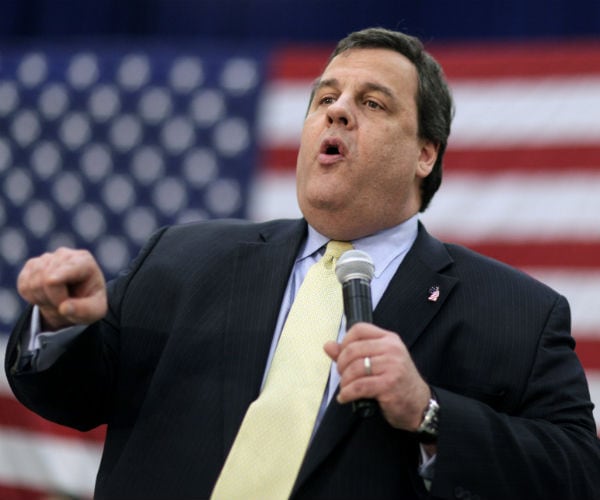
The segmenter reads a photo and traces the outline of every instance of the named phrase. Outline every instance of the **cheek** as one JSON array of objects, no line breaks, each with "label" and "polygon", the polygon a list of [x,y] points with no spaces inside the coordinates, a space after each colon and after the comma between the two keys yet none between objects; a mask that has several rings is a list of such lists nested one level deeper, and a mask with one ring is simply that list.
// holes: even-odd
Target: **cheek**
[{"label": "cheek", "polygon": [[309,149],[306,145],[310,143],[306,139],[303,134],[297,154],[296,165],[296,173],[297,177],[302,176],[303,172],[308,169],[310,162],[310,153]]},{"label": "cheek", "polygon": [[297,162],[297,167],[304,166],[315,156],[315,144],[318,144],[317,135],[311,128],[309,123],[305,122],[300,138],[300,144],[298,149]]},{"label": "cheek", "polygon": [[321,122],[321,118],[314,114],[310,114],[304,120],[300,137],[301,144],[306,146],[310,145],[314,145],[314,142],[317,138],[320,132],[322,127],[318,126]]},{"label": "cheek", "polygon": [[405,196],[406,191],[411,189],[415,181],[416,171],[418,164],[418,152],[412,147],[405,147],[397,143],[392,145],[388,142],[377,145],[370,151],[369,160],[370,167],[367,171],[363,172],[363,182],[368,184],[373,192],[379,192],[382,198]]},{"label": "cheek", "polygon": [[313,161],[311,161],[311,155],[307,149],[299,148],[298,155],[296,167],[296,174],[295,179],[297,187],[306,190],[308,186],[311,182],[311,178],[314,177],[313,168]]}]

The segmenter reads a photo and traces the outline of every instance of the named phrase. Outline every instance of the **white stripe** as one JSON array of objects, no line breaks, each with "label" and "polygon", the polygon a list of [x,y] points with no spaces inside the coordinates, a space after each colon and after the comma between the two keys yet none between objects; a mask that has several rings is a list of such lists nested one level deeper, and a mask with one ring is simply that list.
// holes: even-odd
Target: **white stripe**
[{"label": "white stripe", "polygon": [[39,489],[44,491],[91,498],[101,455],[101,446],[69,439],[61,439],[39,434],[31,434],[13,430],[0,429],[0,482],[9,485]]},{"label": "white stripe", "polygon": [[253,178],[249,188],[248,209],[248,218],[255,221],[263,221],[278,218],[296,218],[302,216],[297,203],[296,192],[295,174],[287,172],[285,173],[270,173],[263,168],[258,170],[258,172]]},{"label": "white stripe", "polygon": [[430,207],[422,218],[434,233],[469,241],[492,240],[551,239],[559,235],[562,239],[571,238],[585,240],[600,239],[600,173],[585,173],[521,174],[517,173],[480,175],[454,174],[448,172],[439,191],[433,199]]},{"label": "white stripe", "polygon": [[450,82],[456,105],[456,113],[452,128],[451,145],[476,148],[482,145],[505,145],[561,143],[592,143],[600,141],[600,76],[576,76],[518,79],[506,79],[466,81],[462,80]]},{"label": "white stripe", "polygon": [[597,430],[600,434],[600,371],[594,370],[590,370],[586,372],[586,376],[588,381],[591,401],[595,404],[594,413],[594,418],[596,422]]},{"label": "white stripe", "polygon": [[7,339],[5,335],[0,335],[0,364],[1,362],[0,371],[0,396],[11,395],[13,394],[9,386],[4,368],[5,353],[6,351]]},{"label": "white stripe", "polygon": [[274,82],[265,86],[259,105],[258,116],[258,127],[259,143],[264,147],[279,146],[277,147],[290,146],[294,147],[298,146],[310,94],[312,81],[294,81]]},{"label": "white stripe", "polygon": [[562,294],[568,299],[571,307],[572,323],[572,328],[578,337],[594,338],[600,341],[600,309],[598,305],[598,298],[600,294],[600,267],[595,270],[575,270],[547,269],[532,269],[529,273],[537,278]]},{"label": "white stripe", "polygon": [[[600,76],[584,76],[511,79],[454,80],[450,82],[456,105],[456,113],[452,128],[450,146],[471,147],[477,148],[493,146],[510,145],[597,143],[600,139]],[[265,86],[259,113],[259,135],[261,144],[267,147],[294,146],[298,144],[310,93],[311,80],[281,80]]]},{"label": "white stripe", "polygon": [[[421,217],[431,231],[442,238],[451,238],[474,243],[491,239],[495,241],[500,240],[517,241],[523,238],[541,240],[550,240],[557,237],[584,240],[600,239],[600,173],[572,173],[545,175],[512,174],[484,175],[453,174],[448,173],[445,177],[441,188],[432,201],[430,208]],[[254,220],[266,220],[282,217],[296,217],[300,215],[296,200],[294,172],[277,173],[267,172],[263,170],[254,180],[249,203],[249,216]]]}]

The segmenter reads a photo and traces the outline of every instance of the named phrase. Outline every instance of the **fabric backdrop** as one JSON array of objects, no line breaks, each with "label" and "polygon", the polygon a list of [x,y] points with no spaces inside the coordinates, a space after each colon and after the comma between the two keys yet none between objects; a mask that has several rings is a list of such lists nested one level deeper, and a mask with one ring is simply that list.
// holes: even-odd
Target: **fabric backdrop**
[{"label": "fabric backdrop", "polygon": [[[88,248],[96,255],[109,278],[123,267],[153,230],[165,224],[212,217],[246,217],[256,220],[300,215],[295,200],[294,173],[295,155],[312,79],[320,73],[331,45],[284,45],[270,49],[246,44],[241,48],[178,42],[110,42],[91,44],[47,43],[42,46],[25,42],[5,44],[0,52],[0,346],[3,358],[7,333],[23,305],[15,293],[16,274],[27,257],[64,245]],[[593,400],[600,404],[600,91],[600,43],[593,41],[559,43],[541,42],[429,45],[448,73],[457,107],[442,187],[423,218],[431,232],[444,239],[462,243],[522,269],[556,288],[570,300],[578,353],[588,374]],[[35,499],[61,495],[85,498],[91,495],[100,454],[103,428],[84,434],[42,421],[15,402],[2,372],[0,380],[0,499]]]}]

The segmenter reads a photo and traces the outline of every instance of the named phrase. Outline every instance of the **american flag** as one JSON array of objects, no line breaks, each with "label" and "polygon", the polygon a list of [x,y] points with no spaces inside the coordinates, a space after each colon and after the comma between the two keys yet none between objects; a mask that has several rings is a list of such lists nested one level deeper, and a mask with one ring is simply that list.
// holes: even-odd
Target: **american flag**
[{"label": "american flag", "polygon": [[[40,47],[6,46],[0,50],[0,321],[2,359],[8,333],[22,307],[15,290],[16,275],[26,258],[61,246],[82,247],[94,252],[108,277],[114,276],[133,257],[150,234],[160,226],[190,220],[217,217],[246,217],[249,184],[256,164],[257,106],[264,82],[266,58],[262,50],[238,51],[190,45],[104,45],[73,47],[57,45]],[[91,497],[103,433],[102,429],[85,435],[44,422],[20,406],[11,395],[2,371],[0,386],[0,498],[40,498],[44,494],[62,494],[80,497]]]},{"label": "american flag", "polygon": [[440,295],[440,290],[439,286],[434,286],[429,289],[429,293],[428,298],[429,301],[435,302],[439,299]]},{"label": "american flag", "polygon": [[[211,217],[246,217],[256,220],[300,215],[295,200],[294,172],[295,156],[312,80],[320,73],[332,47],[288,47],[270,50],[161,43],[157,44],[99,44],[84,46],[5,46],[0,49],[0,338],[3,343],[22,305],[15,292],[15,277],[26,258],[61,245],[86,247],[96,255],[109,278],[122,268],[154,229],[169,223]],[[600,99],[600,44],[593,42],[569,44],[463,45],[428,47],[444,66],[458,106],[442,186],[423,218],[429,230],[443,239],[459,242],[525,270],[565,294],[571,303],[577,350],[588,375],[593,400],[600,402]],[[15,402],[5,379],[0,377],[0,499],[36,499],[61,496],[90,498],[101,451],[103,428],[84,434],[43,421]]]}]

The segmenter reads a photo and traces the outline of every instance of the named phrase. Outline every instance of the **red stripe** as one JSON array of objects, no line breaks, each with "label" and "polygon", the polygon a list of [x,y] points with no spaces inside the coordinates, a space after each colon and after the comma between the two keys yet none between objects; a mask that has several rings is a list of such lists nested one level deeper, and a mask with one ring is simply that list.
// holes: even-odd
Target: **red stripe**
[{"label": "red stripe", "polygon": [[[497,241],[473,242],[463,241],[459,242],[478,252],[519,268],[535,268],[586,269],[600,268],[600,241],[533,241],[521,240],[513,242],[504,241]],[[456,237],[452,237],[452,241],[456,241]],[[442,234],[441,239],[445,239]]]},{"label": "red stripe", "polygon": [[295,46],[285,47],[274,52],[268,73],[268,79],[273,80],[287,79],[296,80],[311,80],[317,77],[322,73],[330,53],[334,47],[314,46]]},{"label": "red stripe", "polygon": [[[463,78],[539,77],[558,76],[568,76],[600,73],[600,40],[582,40],[565,42],[539,42],[480,44],[476,46],[456,44],[438,45],[428,45],[427,48],[441,64],[449,80]],[[274,53],[269,74],[269,79],[293,79],[312,80],[321,74],[334,46],[317,45],[297,46],[283,48]]]},{"label": "red stripe", "polygon": [[475,47],[462,45],[436,46],[427,47],[440,63],[449,79],[466,78],[532,77],[565,76],[600,73],[600,40],[582,40],[580,41],[542,42],[480,44]]},{"label": "red stripe", "polygon": [[495,173],[511,171],[531,173],[536,172],[545,173],[573,169],[580,171],[596,171],[600,174],[600,145],[578,145],[574,144],[567,146],[552,146],[548,145],[538,146],[478,148],[455,148],[450,145],[444,159],[447,172],[464,171],[470,172]]},{"label": "red stripe", "polygon": [[43,419],[26,408],[12,397],[4,395],[0,397],[0,426],[23,430],[30,432],[36,432],[51,435],[58,437],[74,439],[97,443],[103,443],[105,435],[105,425],[87,432],[81,432],[74,429],[56,424]]},{"label": "red stripe", "polygon": [[55,497],[52,492],[46,491],[42,491],[25,487],[13,486],[5,484],[0,484],[0,498],[3,500],[48,500],[52,498],[63,498],[63,496],[58,494],[62,492],[57,492]]},{"label": "red stripe", "polygon": [[[504,173],[509,172],[524,173],[553,173],[568,170],[574,170],[587,172],[592,171],[600,173],[600,145],[546,146],[538,146],[478,148],[461,148],[449,147],[445,157],[445,172],[457,172]],[[298,144],[281,147],[270,147],[261,151],[261,166],[271,171],[286,172],[293,172],[295,169]]]},{"label": "red stripe", "polygon": [[596,335],[596,339],[587,337],[579,338],[576,336],[576,351],[585,370],[600,370],[600,335]]},{"label": "red stripe", "polygon": [[291,147],[270,147],[260,151],[259,165],[260,163],[262,170],[275,171],[282,173],[288,172],[290,173],[295,170],[298,145],[294,145]]}]

